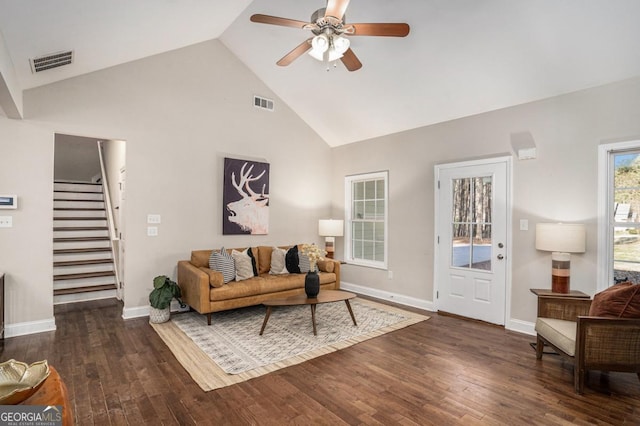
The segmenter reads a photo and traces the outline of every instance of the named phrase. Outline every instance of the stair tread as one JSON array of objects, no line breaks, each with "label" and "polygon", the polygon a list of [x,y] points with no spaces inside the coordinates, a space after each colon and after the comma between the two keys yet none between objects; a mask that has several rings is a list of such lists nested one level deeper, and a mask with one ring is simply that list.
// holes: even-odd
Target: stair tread
[{"label": "stair tread", "polygon": [[70,294],[84,293],[97,291],[112,290],[117,290],[116,284],[106,284],[104,285],[88,286],[69,288],[62,289],[58,289],[54,290],[54,296]]},{"label": "stair tread", "polygon": [[[98,199],[83,199],[63,198],[54,198],[53,201],[70,202],[97,202],[101,203],[105,201],[104,200]],[[99,194],[101,193],[97,193],[95,194]]]},{"label": "stair tread", "polygon": [[102,185],[102,183],[101,182],[97,182],[77,181],[66,181],[54,180],[54,184],[64,184],[83,185]]},{"label": "stair tread", "polygon": [[106,236],[104,237],[69,237],[53,238],[53,242],[77,242],[98,241],[106,241],[110,240],[110,237]]},{"label": "stair tread", "polygon": [[56,231],[99,231],[108,230],[109,228],[105,226],[103,227],[95,226],[97,227],[54,227],[53,230]]},{"label": "stair tread", "polygon": [[53,211],[103,211],[106,209],[104,208],[96,208],[78,207],[72,208],[74,207],[63,207],[65,208],[58,207],[54,207]]},{"label": "stair tread", "polygon": [[106,217],[99,217],[81,216],[79,217],[53,217],[54,221],[57,220],[106,220]]},{"label": "stair tread", "polygon": [[67,261],[62,261],[54,262],[53,265],[55,267],[76,266],[89,265],[106,264],[113,263],[113,259],[109,258],[105,258],[101,259],[89,259],[85,260]]},{"label": "stair tread", "polygon": [[69,190],[54,190],[54,193],[65,193],[84,194],[102,194],[102,192],[98,191],[87,191]]},{"label": "stair tread", "polygon": [[54,281],[60,280],[77,279],[95,278],[100,277],[106,277],[115,275],[113,271],[101,271],[99,272],[76,273],[68,274],[61,274],[53,276]]},{"label": "stair tread", "polygon": [[100,247],[96,248],[87,248],[65,249],[57,249],[53,251],[53,254],[68,254],[85,253],[106,252],[110,252],[112,248],[108,247]]}]

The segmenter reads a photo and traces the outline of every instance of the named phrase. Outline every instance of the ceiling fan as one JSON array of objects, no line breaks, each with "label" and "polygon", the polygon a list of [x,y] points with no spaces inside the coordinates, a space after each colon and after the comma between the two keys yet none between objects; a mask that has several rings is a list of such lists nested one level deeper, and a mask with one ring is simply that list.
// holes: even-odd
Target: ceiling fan
[{"label": "ceiling fan", "polygon": [[409,34],[410,28],[407,23],[363,23],[349,24],[345,23],[344,15],[350,0],[327,0],[327,6],[314,12],[311,17],[311,22],[307,22],[279,17],[257,14],[252,15],[250,19],[253,22],[311,30],[314,36],[304,41],[288,53],[276,63],[280,66],[287,66],[310,49],[309,54],[316,59],[328,63],[340,59],[349,71],[355,71],[361,68],[362,64],[350,47],[350,41],[346,36],[373,36],[404,37]]}]

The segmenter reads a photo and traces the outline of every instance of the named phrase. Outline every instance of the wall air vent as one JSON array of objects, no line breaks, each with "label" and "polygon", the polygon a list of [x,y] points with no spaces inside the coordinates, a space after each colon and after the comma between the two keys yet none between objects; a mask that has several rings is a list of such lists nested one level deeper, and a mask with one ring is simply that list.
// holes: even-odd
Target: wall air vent
[{"label": "wall air vent", "polygon": [[272,100],[257,96],[254,96],[254,104],[253,102],[254,107],[264,109],[270,111],[274,111],[274,101]]},{"label": "wall air vent", "polygon": [[30,59],[30,62],[32,73],[35,73],[71,64],[73,61],[73,51],[65,51],[45,55]]}]

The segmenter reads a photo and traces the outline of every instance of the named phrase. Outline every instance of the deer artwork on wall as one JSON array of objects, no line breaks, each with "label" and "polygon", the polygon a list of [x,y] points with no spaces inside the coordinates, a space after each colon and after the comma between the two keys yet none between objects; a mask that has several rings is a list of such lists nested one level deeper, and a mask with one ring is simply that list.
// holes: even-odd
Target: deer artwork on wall
[{"label": "deer artwork on wall", "polygon": [[269,177],[269,164],[256,162],[225,158],[225,163],[223,205],[223,234],[243,234],[264,235],[268,234],[269,214],[269,197],[268,193]]}]

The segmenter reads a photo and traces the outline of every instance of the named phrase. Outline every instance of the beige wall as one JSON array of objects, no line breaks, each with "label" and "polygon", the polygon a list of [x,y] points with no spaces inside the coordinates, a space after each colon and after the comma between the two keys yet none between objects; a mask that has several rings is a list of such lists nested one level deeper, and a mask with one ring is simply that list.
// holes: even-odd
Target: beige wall
[{"label": "beige wall", "polygon": [[63,180],[90,182],[101,173],[99,158],[97,141],[93,138],[81,137],[70,135],[56,134],[54,148],[54,180]]},{"label": "beige wall", "polygon": [[[218,41],[212,41],[27,91],[24,96],[26,119],[22,122],[0,119],[0,191],[20,194],[22,203],[14,218],[14,228],[0,231],[0,269],[8,273],[7,285],[11,294],[7,309],[7,323],[52,318],[52,211],[53,143],[54,132],[126,141],[127,187],[126,225],[127,245],[125,264],[125,316],[139,313],[138,307],[147,307],[153,276],[166,274],[175,278],[176,262],[189,257],[192,249],[255,244],[280,244],[309,241],[322,242],[317,235],[317,220],[329,211],[330,195],[325,181],[330,172],[330,148]],[[262,160],[270,163],[270,233],[266,236],[221,236],[222,165],[224,156]],[[275,112],[263,111],[252,107],[254,93],[276,100]],[[146,237],[146,218],[148,213],[161,214],[158,237]]]},{"label": "beige wall", "polygon": [[47,128],[22,121],[0,118],[0,194],[16,194],[18,198],[18,210],[0,210],[0,216],[12,216],[13,228],[0,228],[0,272],[5,272],[5,321],[7,325],[18,322],[24,323],[51,320],[53,312],[52,256],[53,244],[53,222],[52,218],[53,198],[53,158],[54,136]]},{"label": "beige wall", "polygon": [[0,116],[8,116],[14,118],[18,118],[22,116],[23,112],[23,102],[22,93],[19,88],[17,77],[2,33],[0,31]]},{"label": "beige wall", "polygon": [[[24,97],[26,120],[16,121],[0,117],[0,193],[18,193],[21,208],[12,212],[14,228],[0,230],[0,269],[7,273],[7,323],[41,322],[52,318],[52,193],[54,133],[61,133],[127,141],[127,171],[125,315],[134,315],[146,304],[152,278],[160,273],[175,277],[175,261],[188,257],[191,249],[314,241],[323,243],[316,234],[318,218],[341,216],[344,202],[343,181],[344,175],[389,169],[390,189],[390,268],[395,273],[392,281],[385,271],[344,265],[343,281],[430,302],[433,294],[433,166],[437,164],[511,152],[511,133],[531,132],[538,148],[538,159],[513,162],[513,246],[512,319],[534,321],[535,301],[528,288],[549,286],[549,255],[533,249],[535,222],[545,220],[583,221],[588,224],[588,252],[572,257],[572,287],[592,294],[596,287],[597,144],[638,138],[640,132],[640,78],[625,82],[331,149],[218,41],[212,41],[27,91]],[[224,156],[268,161],[271,165],[270,232],[268,236],[221,236],[222,166]],[[260,111],[251,105],[254,93],[277,100],[275,112]],[[146,237],[146,216],[150,213],[162,215],[158,237]],[[519,219],[529,219],[530,231],[517,230]],[[343,239],[337,239],[339,258]]]},{"label": "beige wall", "polygon": [[[337,148],[332,151],[334,168],[332,184],[334,217],[342,216],[344,209],[344,175],[389,169],[389,269],[394,272],[394,279],[388,280],[388,272],[345,265],[342,276],[343,281],[426,301],[433,301],[434,181],[434,168],[436,164],[511,153],[511,133],[531,132],[537,147],[537,160],[513,160],[513,219],[511,319],[530,322],[535,320],[536,300],[528,288],[550,288],[550,257],[548,253],[536,251],[534,247],[535,223],[542,221],[587,222],[587,253],[572,256],[572,288],[592,294],[596,291],[597,236],[597,146],[605,142],[639,139],[640,131],[640,78],[611,85],[409,131]],[[519,219],[529,219],[529,231],[519,231]],[[338,239],[337,254],[343,249],[343,239]]]}]

